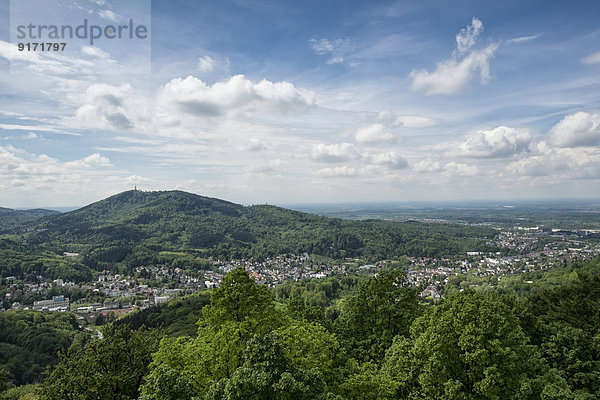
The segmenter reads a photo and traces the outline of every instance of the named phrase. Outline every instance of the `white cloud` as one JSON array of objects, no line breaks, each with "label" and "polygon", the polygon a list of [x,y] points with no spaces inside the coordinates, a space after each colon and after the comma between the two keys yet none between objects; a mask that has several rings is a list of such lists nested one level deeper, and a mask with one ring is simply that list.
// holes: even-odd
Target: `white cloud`
[{"label": "white cloud", "polygon": [[600,114],[592,114],[580,111],[574,114],[569,115],[564,118],[554,126],[552,128],[549,133],[550,142],[556,146],[561,147],[593,146],[600,145]]},{"label": "white cloud", "polygon": [[344,55],[353,50],[354,48],[351,42],[347,39],[336,39],[332,41],[322,38],[312,38],[308,41],[314,53],[318,55],[328,55],[332,56],[328,59],[327,64],[335,64],[344,62]]},{"label": "white cloud", "polygon": [[397,115],[393,112],[388,110],[379,112],[376,119],[381,122],[397,126],[408,128],[424,128],[433,126],[436,124],[436,120],[432,118],[420,116],[410,115]]},{"label": "white cloud", "polygon": [[523,179],[530,177],[542,178],[556,182],[562,182],[574,179],[600,179],[600,115],[580,111],[566,116],[550,129],[547,140],[542,141],[537,144],[537,154],[516,161],[506,166],[505,170],[509,174]]},{"label": "white cloud", "polygon": [[479,170],[477,166],[464,164],[465,163],[450,162],[446,164],[444,169],[451,175],[462,176],[474,176],[479,174]]},{"label": "white cloud", "polygon": [[216,65],[215,61],[209,56],[205,56],[198,59],[198,70],[201,72],[205,72],[205,73],[213,71]]},{"label": "white cloud", "polygon": [[433,126],[437,123],[434,119],[426,117],[416,116],[398,116],[396,120],[396,124],[403,127],[410,128],[424,128]]},{"label": "white cloud", "polygon": [[553,159],[551,160],[547,157],[543,155],[536,155],[513,162],[506,166],[506,171],[510,174],[518,177],[529,176],[544,176],[552,173],[555,171],[567,168],[567,164],[559,160]]},{"label": "white cloud", "polygon": [[109,159],[100,155],[99,153],[96,153],[79,160],[63,163],[68,168],[89,168],[97,166],[108,167],[112,165]]},{"label": "white cloud", "polygon": [[102,18],[113,22],[119,22],[125,20],[122,16],[117,14],[110,10],[107,9],[103,9],[98,11],[98,15]]},{"label": "white cloud", "polygon": [[113,58],[112,58],[111,54],[95,46],[82,46],[82,53],[102,60],[111,63],[116,63],[117,61]]},{"label": "white cloud", "polygon": [[0,110],[0,114],[7,116],[21,117],[25,116],[24,115],[20,113],[16,113],[11,111],[5,110]]},{"label": "white cloud", "polygon": [[430,72],[426,70],[414,70],[408,75],[412,79],[411,90],[423,92],[427,95],[441,94],[446,95],[455,94],[466,90],[472,82],[478,79],[483,85],[490,80],[490,63],[496,52],[499,44],[491,44],[478,50],[474,48],[477,37],[483,29],[483,24],[477,18],[473,18],[472,24],[466,28],[462,29],[456,37],[457,47],[450,59],[438,63],[434,71]]},{"label": "white cloud", "polygon": [[356,151],[353,145],[349,143],[341,143],[329,145],[323,144],[322,143],[312,147],[312,158],[317,161],[326,162],[339,162],[357,158],[360,156]]},{"label": "white cloud", "polygon": [[360,143],[372,143],[377,142],[388,141],[394,138],[394,135],[386,129],[386,127],[382,124],[378,123],[364,127],[358,129],[355,136],[356,141]]},{"label": "white cloud", "polygon": [[256,83],[249,80],[243,75],[236,75],[226,81],[218,82],[211,86],[192,76],[183,79],[179,78],[171,81],[163,87],[160,97],[162,101],[175,105],[180,111],[197,116],[216,116],[224,114],[229,111],[255,108],[283,113],[294,111],[304,110],[315,105],[315,97],[313,92],[296,87],[292,84],[284,81],[275,83],[265,80]]},{"label": "white cloud", "polygon": [[542,177],[546,176],[557,177],[562,180],[577,179],[596,179],[600,178],[600,149],[596,147],[579,147],[577,148],[545,148],[543,153],[519,160],[507,165],[505,169],[508,173],[517,177]]},{"label": "white cloud", "polygon": [[53,127],[42,125],[27,125],[5,124],[0,124],[0,129],[5,130],[33,131],[40,132],[48,132],[62,134],[66,134],[75,135]]},{"label": "white cloud", "polygon": [[407,168],[408,164],[407,160],[394,151],[390,152],[372,155],[369,158],[370,163],[380,166],[384,166],[393,169],[402,169]]},{"label": "white cloud", "polygon": [[248,168],[248,171],[254,173],[264,173],[273,172],[278,173],[283,172],[288,163],[285,161],[280,159],[276,159],[265,163],[260,163],[252,165]]},{"label": "white cloud", "polygon": [[[126,84],[120,86],[101,83],[89,85],[84,89],[71,90],[69,94],[71,105],[78,105],[73,117],[62,118],[63,125],[70,128],[85,129],[100,129],[116,131],[133,131],[144,135],[198,139],[202,137],[206,139],[222,136],[222,131],[238,137],[230,130],[237,130],[257,139],[275,131],[272,126],[277,117],[271,114],[279,114],[289,118],[288,114],[304,111],[315,106],[315,97],[313,92],[297,87],[287,82],[272,82],[265,80],[253,82],[238,74],[227,80],[210,85],[195,77],[174,79],[153,92],[147,93]],[[236,148],[246,147],[250,150],[258,150],[256,144],[243,145],[249,139],[246,137],[237,139]],[[199,121],[197,117],[222,117],[217,121],[211,120]]]},{"label": "white cloud", "polygon": [[353,177],[358,175],[356,169],[346,166],[340,166],[342,167],[326,168],[316,171],[316,175],[327,178],[334,177]]},{"label": "white cloud", "polygon": [[105,84],[96,84],[88,87],[85,93],[85,97],[84,104],[77,109],[74,118],[70,119],[69,123],[75,126],[87,128],[97,128],[113,130],[126,130],[133,127],[133,122],[128,114],[131,107],[132,96],[133,90],[129,84],[125,84],[120,86],[116,86]]},{"label": "white cloud", "polygon": [[534,35],[526,36],[519,37],[507,40],[506,43],[509,44],[517,44],[527,42],[533,40],[534,40],[540,37],[539,33],[538,35]]},{"label": "white cloud", "polygon": [[470,25],[465,28],[461,29],[459,33],[456,36],[457,47],[457,51],[462,54],[470,50],[475,44],[477,38],[484,28],[481,21],[473,16],[471,25]]},{"label": "white cloud", "polygon": [[470,52],[467,56],[460,61],[455,59],[451,59],[438,63],[435,70],[432,73],[425,70],[414,70],[410,73],[410,77],[413,81],[410,88],[415,91],[421,91],[428,95],[442,94],[447,95],[455,94],[463,91],[468,88],[470,83],[479,77],[481,83],[484,84],[488,82],[490,78],[490,62],[498,48],[498,44],[492,44],[480,50]]},{"label": "white cloud", "polygon": [[258,138],[254,137],[255,138],[250,138],[247,143],[241,146],[241,150],[246,151],[256,152],[266,150],[267,148],[263,142]]},{"label": "white cloud", "polygon": [[430,159],[425,159],[418,162],[413,166],[414,170],[420,173],[424,173],[437,172],[444,170],[439,161],[435,161]]},{"label": "white cloud", "polygon": [[600,51],[599,51],[585,57],[581,59],[581,62],[584,64],[600,64]]},{"label": "white cloud", "polygon": [[527,131],[522,131],[506,126],[500,126],[490,130],[481,130],[469,136],[466,142],[459,146],[461,152],[466,156],[484,158],[500,158],[513,156],[515,154],[529,151],[529,145],[531,141],[531,135]]},{"label": "white cloud", "polygon": [[79,183],[89,183],[90,176],[95,174],[95,172],[104,170],[112,165],[109,159],[97,153],[78,160],[64,162],[44,154],[38,155],[30,154],[23,150],[8,146],[0,146],[0,180],[13,182],[14,187],[16,182],[19,186],[26,186],[36,189],[41,189],[50,185],[55,189],[75,186]]},{"label": "white cloud", "polygon": [[29,132],[25,135],[15,136],[8,136],[4,137],[4,140],[16,139],[19,140],[30,140],[39,138],[39,136],[33,132]]}]

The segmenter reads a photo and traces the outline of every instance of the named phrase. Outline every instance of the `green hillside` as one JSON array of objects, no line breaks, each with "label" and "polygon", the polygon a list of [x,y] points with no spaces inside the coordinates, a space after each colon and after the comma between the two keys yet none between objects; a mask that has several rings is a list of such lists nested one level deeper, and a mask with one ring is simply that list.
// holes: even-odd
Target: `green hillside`
[{"label": "green hillside", "polygon": [[59,212],[54,210],[39,209],[21,210],[15,210],[13,209],[0,207],[0,234],[8,233],[25,223],[33,221],[41,217],[59,214]]},{"label": "green hillside", "polygon": [[58,352],[66,349],[75,341],[81,343],[87,339],[88,334],[78,326],[76,316],[70,313],[59,313],[24,311],[7,311],[0,314],[0,369],[8,372],[9,379],[16,384],[20,385],[39,381],[47,366],[55,364],[59,360]]},{"label": "green hillside", "polygon": [[319,216],[268,205],[243,206],[225,201],[179,191],[155,192],[127,191],[72,212],[50,216],[21,225],[20,241],[28,247],[53,251],[66,251],[82,253],[99,262],[116,262],[141,260],[159,251],[181,251],[216,257],[235,258],[249,257],[262,258],[287,253],[313,253],[336,258],[360,256],[369,259],[395,258],[403,255],[416,256],[431,256],[453,254],[469,250],[489,250],[484,241],[497,233],[488,228],[446,224],[428,224],[413,222],[351,221]]}]

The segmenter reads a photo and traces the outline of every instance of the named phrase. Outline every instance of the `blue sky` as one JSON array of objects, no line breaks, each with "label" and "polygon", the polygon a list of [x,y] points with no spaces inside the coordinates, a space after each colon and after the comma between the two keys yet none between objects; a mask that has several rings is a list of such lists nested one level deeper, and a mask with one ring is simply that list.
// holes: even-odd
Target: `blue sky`
[{"label": "blue sky", "polygon": [[[600,191],[600,4],[596,1],[375,1],[242,1],[44,0],[43,7],[31,0],[0,1],[0,207],[78,206],[136,186],[145,190],[179,189],[244,203],[305,203],[316,202],[599,198]],[[68,40],[67,52],[17,52],[14,26],[22,15],[39,25],[54,23],[53,17],[76,26],[84,17],[99,24],[121,24],[131,19],[149,25],[150,34],[146,41]]]}]

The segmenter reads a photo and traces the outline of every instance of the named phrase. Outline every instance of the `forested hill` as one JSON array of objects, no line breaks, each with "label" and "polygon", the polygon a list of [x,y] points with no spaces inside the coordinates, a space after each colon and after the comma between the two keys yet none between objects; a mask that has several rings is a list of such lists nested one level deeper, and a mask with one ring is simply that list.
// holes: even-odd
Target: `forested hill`
[{"label": "forested hill", "polygon": [[41,217],[58,214],[60,212],[53,210],[40,209],[20,210],[15,210],[13,209],[0,207],[0,234],[9,232],[24,223],[33,221]]},{"label": "forested hill", "polygon": [[244,206],[221,200],[179,191],[151,192],[127,191],[71,212],[46,217],[21,225],[22,242],[29,246],[98,255],[103,262],[120,262],[133,253],[153,253],[157,251],[178,251],[197,252],[207,256],[221,256],[230,258],[253,257],[263,258],[280,254],[305,252],[330,256],[335,258],[359,256],[376,259],[391,258],[404,255],[415,256],[429,256],[451,254],[472,250],[492,250],[484,242],[496,234],[493,229],[449,224],[428,224],[412,222],[351,221],[319,216],[267,205]]}]

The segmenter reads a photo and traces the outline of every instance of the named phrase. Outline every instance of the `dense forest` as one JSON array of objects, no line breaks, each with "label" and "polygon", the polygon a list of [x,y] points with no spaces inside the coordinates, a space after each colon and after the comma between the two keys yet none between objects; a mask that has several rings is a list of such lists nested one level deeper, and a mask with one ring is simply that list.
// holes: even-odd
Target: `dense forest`
[{"label": "dense forest", "polygon": [[7,311],[0,314],[0,370],[6,380],[18,385],[39,382],[47,366],[55,364],[58,360],[57,355],[59,351],[65,350],[75,343],[83,344],[90,336],[79,327],[76,316],[70,313],[60,313],[25,311]]},{"label": "dense forest", "polygon": [[23,224],[31,222],[41,217],[59,214],[59,211],[42,209],[16,210],[0,207],[0,234],[10,233],[12,231],[19,228]]},{"label": "dense forest", "polygon": [[[344,281],[311,281],[292,284],[273,290],[255,284],[242,267],[227,274],[221,287],[207,294],[195,295],[184,301],[177,300],[158,309],[137,313],[104,328],[102,338],[88,342],[75,339],[42,383],[5,390],[1,398],[7,399],[417,399],[596,399],[600,390],[600,259],[588,262],[566,265],[561,272],[570,278],[557,285],[538,284],[532,292],[519,295],[503,295],[483,290],[456,291],[436,303],[424,303],[415,289],[406,286],[402,272],[395,270],[372,277],[348,278]],[[192,333],[189,315],[201,310]],[[309,299],[320,297],[325,301],[321,304],[309,304]],[[11,382],[5,375],[3,387],[7,389]],[[160,328],[148,329],[145,322]]]}]

